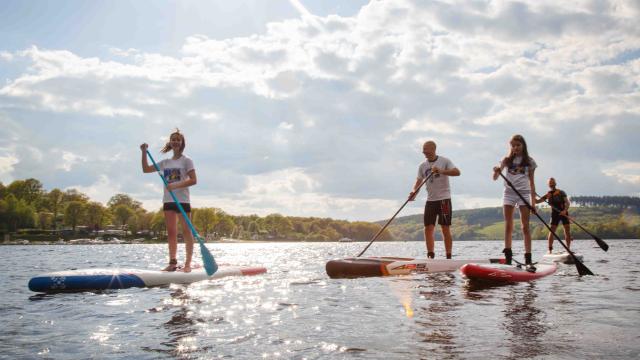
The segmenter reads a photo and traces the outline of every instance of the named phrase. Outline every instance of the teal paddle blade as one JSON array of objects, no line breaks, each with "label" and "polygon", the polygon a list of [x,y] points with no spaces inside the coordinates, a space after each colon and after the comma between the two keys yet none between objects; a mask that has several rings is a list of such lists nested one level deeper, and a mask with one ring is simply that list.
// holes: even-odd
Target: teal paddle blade
[{"label": "teal paddle blade", "polygon": [[213,256],[206,247],[203,241],[198,236],[198,240],[200,244],[200,249],[204,267],[206,272],[209,276],[213,275],[218,269],[218,266]]}]

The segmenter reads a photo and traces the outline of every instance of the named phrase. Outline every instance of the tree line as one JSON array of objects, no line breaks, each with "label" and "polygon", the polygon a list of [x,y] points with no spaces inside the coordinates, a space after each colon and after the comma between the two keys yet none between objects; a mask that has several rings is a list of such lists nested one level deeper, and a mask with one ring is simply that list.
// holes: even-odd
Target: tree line
[{"label": "tree line", "polygon": [[572,196],[570,199],[573,204],[586,207],[591,206],[604,206],[608,207],[629,208],[633,208],[640,209],[640,197],[624,196]]},{"label": "tree line", "polygon": [[[590,232],[606,239],[640,239],[640,207],[615,205],[610,204],[597,206],[576,206],[577,202],[572,198],[571,216]],[[451,231],[455,240],[487,240],[502,239],[504,235],[504,221],[501,207],[460,210],[453,210]],[[422,241],[423,233],[422,215],[412,215],[399,218],[388,228],[394,239]],[[532,239],[546,239],[549,230],[537,218],[531,216],[530,228]],[[572,236],[577,239],[591,239],[591,236],[576,226],[571,226]],[[538,210],[541,216],[548,224],[550,219],[550,207],[539,206]],[[514,238],[522,238],[519,223],[516,219],[514,230]],[[562,227],[558,227],[558,235],[563,239]],[[439,231],[435,236],[440,237]],[[636,200],[640,199],[628,197]]]},{"label": "tree line", "polygon": [[[114,227],[125,230],[133,235],[158,236],[167,236],[162,208],[155,211],[148,211],[142,207],[142,203],[125,194],[114,194],[106,204],[90,200],[88,196],[74,189],[46,191],[39,180],[31,178],[24,180],[16,180],[6,186],[0,181],[0,233],[9,233],[24,229],[36,229],[46,232],[58,232],[65,229],[73,234],[80,228],[85,232],[97,232],[108,227]],[[272,214],[262,217],[257,215],[237,216],[228,214],[220,208],[192,208],[192,221],[200,235],[209,238],[228,237],[237,239],[256,240],[335,241],[345,238],[361,241],[370,240],[381,228],[380,224],[365,222],[352,222],[327,218],[303,217],[289,217],[278,214]],[[391,234],[385,230],[380,237],[380,241],[391,240]]]},{"label": "tree line", "polygon": [[[29,229],[58,234],[64,230],[72,236],[79,227],[85,232],[95,232],[107,228],[124,229],[134,236],[164,237],[166,232],[162,209],[147,211],[140,202],[125,194],[114,194],[106,204],[90,200],[88,196],[74,189],[45,191],[40,181],[32,178],[24,180],[16,180],[6,186],[0,181],[0,234],[15,232],[20,229]],[[375,223],[365,222],[352,222],[327,218],[305,217],[289,217],[274,213],[266,216],[250,215],[234,216],[218,208],[192,208],[192,221],[200,234],[208,238],[226,237],[250,240],[336,241],[345,238],[361,241],[368,241],[378,232],[385,221]],[[604,238],[640,238],[640,198],[627,196],[575,196],[571,198],[572,204],[571,215],[590,231]],[[501,239],[503,235],[504,227],[501,207],[454,211],[452,230],[455,240]],[[397,218],[378,240],[423,240],[422,214]],[[534,218],[531,225],[532,237],[541,239],[546,237],[547,229]],[[574,238],[590,238],[574,226]],[[541,208],[542,216],[548,219],[549,208]],[[519,236],[519,227],[515,226],[515,236]]]}]

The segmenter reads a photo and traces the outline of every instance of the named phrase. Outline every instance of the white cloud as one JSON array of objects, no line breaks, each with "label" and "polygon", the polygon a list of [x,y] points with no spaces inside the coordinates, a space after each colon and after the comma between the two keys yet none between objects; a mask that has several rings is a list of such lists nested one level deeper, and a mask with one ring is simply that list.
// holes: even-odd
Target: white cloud
[{"label": "white cloud", "polygon": [[319,185],[317,181],[307,174],[301,169],[291,168],[293,169],[285,169],[273,172],[248,177],[247,193],[255,195],[272,193],[275,194],[284,194],[293,195],[308,192],[313,192]]},{"label": "white cloud", "polygon": [[0,179],[4,182],[8,182],[13,180],[11,174],[14,169],[14,165],[19,162],[18,158],[11,152],[4,149],[0,148]]},{"label": "white cloud", "polygon": [[291,168],[253,176],[249,176],[246,189],[232,198],[225,198],[214,196],[194,195],[193,203],[197,206],[209,206],[220,207],[233,214],[257,214],[263,216],[273,213],[279,213],[291,216],[305,216],[347,218],[353,219],[362,218],[361,214],[363,209],[367,209],[367,220],[377,220],[386,216],[390,209],[398,206],[396,201],[381,199],[366,199],[336,196],[317,191],[320,186],[317,180],[306,174],[303,169]]},{"label": "white cloud", "polygon": [[9,61],[13,60],[14,56],[10,52],[4,51],[0,51],[0,59],[4,60],[5,61]]},{"label": "white cloud", "polygon": [[110,53],[111,53],[118,56],[127,57],[139,54],[140,52],[139,50],[132,48],[126,49],[122,49],[113,47],[109,49]]},{"label": "white cloud", "polygon": [[447,122],[441,121],[435,121],[427,119],[421,120],[411,119],[406,123],[402,126],[398,132],[432,132],[440,134],[453,134],[459,131],[455,126]]},{"label": "white cloud", "polygon": [[606,121],[599,123],[594,126],[591,131],[592,134],[600,136],[606,136],[608,132],[614,125],[615,124],[611,121]]},{"label": "white cloud", "polygon": [[299,11],[302,16],[304,20],[310,23],[314,26],[320,28],[321,28],[320,22],[311,12],[306,9],[302,3],[298,0],[289,0],[289,1],[294,8],[298,11]]},{"label": "white cloud", "polygon": [[294,129],[293,128],[294,124],[286,122],[281,122],[278,126],[279,129],[288,130]]},{"label": "white cloud", "polygon": [[74,166],[81,162],[86,162],[88,161],[87,157],[81,156],[65,150],[54,149],[53,151],[60,154],[61,159],[60,163],[57,168],[65,171],[70,172]]},{"label": "white cloud", "polygon": [[623,66],[609,66],[590,69],[585,70],[582,76],[585,78],[580,83],[586,88],[589,94],[600,95],[630,93],[637,89],[637,85],[638,71],[633,71]]},{"label": "white cloud", "polygon": [[[515,133],[524,133],[542,169],[567,182],[596,193],[620,179],[618,175],[585,181],[586,163],[634,178],[633,171],[620,164],[610,170],[606,165],[616,161],[631,162],[640,156],[640,148],[630,140],[640,122],[640,31],[636,23],[638,7],[627,2],[561,2],[545,1],[510,2],[412,1],[370,2],[355,17],[313,16],[299,1],[292,2],[302,17],[268,23],[263,33],[225,39],[217,34],[187,36],[178,54],[162,54],[115,44],[106,58],[34,46],[23,51],[0,52],[18,70],[0,89],[0,109],[11,113],[11,137],[0,132],[0,141],[22,145],[14,150],[15,159],[2,154],[4,177],[29,174],[58,177],[78,186],[101,184],[95,169],[107,166],[116,173],[105,186],[152,200],[158,195],[139,183],[139,144],[148,140],[156,151],[173,128],[178,127],[188,135],[187,153],[195,159],[200,181],[194,196],[244,212],[259,211],[330,214],[374,218],[384,216],[407,192],[402,178],[411,180],[420,161],[419,144],[429,137],[463,172],[455,189],[461,207],[490,203],[496,190],[485,173],[504,153],[508,138]],[[626,181],[622,191],[639,192],[638,183]]]},{"label": "white cloud", "polygon": [[[111,181],[110,177],[105,174],[101,174],[94,183],[86,185],[80,184],[70,185],[67,189],[73,188],[87,195],[91,200],[100,202],[106,205],[113,195],[123,192],[120,185]],[[148,208],[151,210],[155,210],[157,208]]]},{"label": "white cloud", "polygon": [[208,122],[213,123],[220,120],[220,115],[214,112],[206,112],[202,113],[195,111],[188,111],[187,116],[191,117],[200,118]]},{"label": "white cloud", "polygon": [[488,197],[476,197],[462,194],[452,197],[452,205],[454,210],[471,209],[489,207],[498,207],[502,206],[502,199],[497,196],[492,198]]},{"label": "white cloud", "polygon": [[618,161],[611,166],[602,170],[602,173],[607,176],[614,178],[618,183],[626,183],[631,184],[636,186],[640,186],[640,162]]},{"label": "white cloud", "polygon": [[[456,126],[448,122],[442,121],[435,121],[427,118],[419,120],[412,119],[405,123],[397,130],[391,134],[385,137],[385,141],[388,142],[396,141],[403,133],[407,132],[411,133],[428,134],[429,139],[434,137],[434,136],[455,134],[459,132]],[[425,138],[421,135],[420,142]]]},{"label": "white cloud", "polygon": [[[16,53],[15,55],[30,59],[35,72],[30,72],[9,83],[0,90],[0,95],[24,100],[30,103],[27,107],[58,112],[84,113],[105,116],[143,116],[144,112],[139,109],[135,109],[133,104],[125,105],[118,102],[128,98],[128,91],[120,87],[119,79],[130,77],[138,77],[136,68],[129,65],[112,62],[103,62],[96,58],[82,58],[68,51],[57,51],[41,50],[34,46],[30,49]],[[105,86],[105,82],[111,82],[113,87]]]}]

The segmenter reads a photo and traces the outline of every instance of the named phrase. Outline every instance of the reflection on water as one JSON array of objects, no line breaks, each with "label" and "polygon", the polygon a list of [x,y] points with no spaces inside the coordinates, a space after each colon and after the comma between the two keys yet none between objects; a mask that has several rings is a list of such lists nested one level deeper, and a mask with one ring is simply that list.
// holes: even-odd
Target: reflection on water
[{"label": "reflection on water", "polygon": [[541,339],[548,330],[545,320],[546,314],[543,309],[536,306],[537,293],[535,281],[530,283],[522,284],[525,287],[511,287],[512,291],[508,291],[504,300],[505,308],[503,312],[505,317],[503,326],[512,335],[509,339],[510,348],[511,352],[507,358],[511,359],[530,358],[543,355],[548,355],[545,344]]},{"label": "reflection on water", "polygon": [[189,296],[188,292],[181,288],[179,288],[169,294],[170,298],[166,300],[164,306],[152,308],[147,311],[150,313],[160,313],[166,311],[173,311],[170,319],[161,325],[167,332],[167,340],[160,342],[163,348],[154,348],[146,346],[142,346],[143,350],[148,352],[163,353],[179,358],[184,358],[207,349],[198,347],[197,337],[198,333],[196,326],[197,322],[205,322],[201,319],[193,318],[193,312],[189,307],[202,303],[198,299],[193,299]]},{"label": "reflection on water", "polygon": [[[156,359],[161,358],[306,359],[486,359],[542,358],[547,359],[600,358],[637,359],[639,355],[637,330],[640,326],[640,309],[636,300],[640,289],[640,275],[636,266],[640,253],[640,240],[612,242],[610,253],[584,247],[585,242],[576,242],[589,266],[598,276],[578,277],[574,266],[561,265],[556,274],[534,282],[500,286],[476,286],[465,281],[458,273],[422,274],[398,277],[351,279],[328,279],[323,266],[328,259],[352,256],[363,248],[361,243],[292,243],[208,244],[220,263],[266,266],[268,273],[252,277],[233,277],[178,286],[86,293],[35,295],[26,286],[30,277],[38,273],[69,267],[79,268],[129,266],[158,269],[166,256],[166,246],[157,245],[1,247],[8,271],[0,272],[0,281],[5,288],[0,309],[0,359]],[[381,243],[370,249],[371,256],[390,255],[414,256],[424,253],[423,243]],[[459,242],[460,254],[492,255],[499,251],[501,242]]]},{"label": "reflection on water", "polygon": [[420,358],[440,358],[444,359],[457,358],[461,352],[457,337],[459,323],[456,314],[456,310],[461,304],[454,291],[456,284],[456,276],[452,273],[437,273],[427,275],[421,283],[417,286],[420,299],[420,304],[416,309],[415,323],[419,326],[418,332],[420,339],[424,346],[420,346]]},{"label": "reflection on water", "polygon": [[511,359],[532,358],[551,354],[543,337],[549,329],[546,319],[547,315],[544,309],[537,305],[538,294],[541,290],[537,288],[536,282],[520,283],[504,283],[473,281],[467,280],[463,287],[463,295],[466,299],[481,303],[494,304],[501,303],[503,319],[497,323],[505,330],[504,334],[508,345],[505,349],[496,349],[496,353],[505,353],[504,358]]}]

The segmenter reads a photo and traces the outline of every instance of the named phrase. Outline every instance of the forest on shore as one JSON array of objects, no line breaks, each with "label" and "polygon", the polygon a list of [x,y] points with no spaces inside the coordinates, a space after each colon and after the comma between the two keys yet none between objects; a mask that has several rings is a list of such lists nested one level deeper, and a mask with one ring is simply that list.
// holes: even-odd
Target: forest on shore
[{"label": "forest on shore", "polygon": [[[161,209],[154,211],[146,211],[140,202],[125,194],[114,194],[106,205],[92,200],[86,195],[74,189],[46,191],[39,180],[31,178],[24,180],[16,180],[7,185],[0,183],[0,235],[9,234],[25,239],[46,241],[94,236],[106,229],[116,229],[133,237],[161,241],[165,235],[164,217]],[[192,208],[193,222],[200,234],[207,239],[217,239],[224,237],[243,240],[292,241],[337,241],[341,240],[368,241],[381,229],[387,219],[375,222],[337,220],[329,218],[299,217],[271,214],[263,217],[256,215],[230,215],[221,208]],[[640,198],[627,196],[573,196],[571,214],[584,227],[603,238],[612,239],[640,238]],[[505,230],[501,207],[466,210],[454,210],[452,232],[455,240],[484,240],[501,239]],[[378,241],[423,241],[422,214],[399,217],[379,236]],[[534,239],[546,238],[547,230],[536,218],[532,217],[532,234]],[[575,226],[571,228],[575,238],[591,238]],[[541,216],[548,220],[550,212],[549,208],[540,207]],[[515,237],[521,236],[517,225]]]},{"label": "forest on shore", "polygon": [[[571,217],[590,232],[606,239],[640,239],[640,198],[625,196],[575,196],[570,198],[571,202],[570,212]],[[485,208],[453,211],[453,222],[450,229],[455,240],[491,240],[504,238],[504,220],[501,206]],[[393,238],[408,240],[423,240],[423,216],[421,214],[396,218],[389,228]],[[530,215],[530,229],[533,239],[545,239],[548,233],[546,226],[535,216]],[[591,239],[592,237],[574,225],[570,228],[574,239]],[[542,218],[549,224],[551,209],[547,206],[538,206],[538,211]],[[516,211],[514,223],[514,238],[522,238],[519,220],[519,216]],[[561,227],[559,225],[557,234],[563,239]],[[436,231],[436,237],[440,236]]]}]

